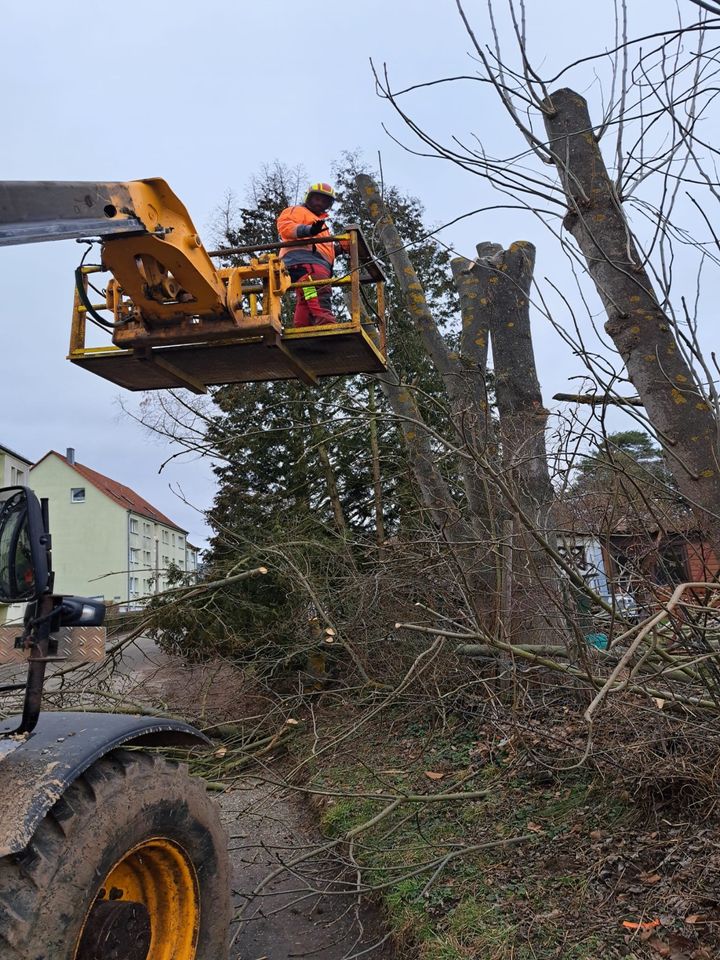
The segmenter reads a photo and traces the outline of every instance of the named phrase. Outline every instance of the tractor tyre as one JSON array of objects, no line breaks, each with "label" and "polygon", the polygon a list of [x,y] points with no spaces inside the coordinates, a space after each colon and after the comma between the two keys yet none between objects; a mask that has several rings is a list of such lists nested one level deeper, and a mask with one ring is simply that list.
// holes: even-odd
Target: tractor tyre
[{"label": "tractor tyre", "polygon": [[41,822],[28,846],[19,854],[0,859],[0,960],[227,960],[231,902],[227,838],[216,806],[208,797],[202,781],[189,776],[185,769],[160,757],[141,752],[118,750],[100,759],[68,788]]}]

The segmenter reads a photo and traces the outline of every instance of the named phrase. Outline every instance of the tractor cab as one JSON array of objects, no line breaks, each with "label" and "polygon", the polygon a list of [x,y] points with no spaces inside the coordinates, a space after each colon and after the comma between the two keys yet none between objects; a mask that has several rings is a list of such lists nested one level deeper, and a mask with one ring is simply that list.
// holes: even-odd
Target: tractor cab
[{"label": "tractor cab", "polygon": [[[380,372],[386,369],[385,339],[384,274],[370,253],[361,229],[353,226],[330,239],[344,242],[349,251],[347,273],[325,280],[293,282],[278,255],[279,243],[210,251],[209,258],[246,258],[242,265],[214,268],[218,286],[203,299],[184,288],[179,264],[157,259],[168,247],[147,251],[149,236],[125,237],[103,244],[103,266],[83,267],[78,271],[68,358],[71,362],[131,391],[184,387],[200,395],[211,385],[295,379],[312,386],[322,377]],[[301,329],[283,325],[282,299],[299,287],[331,285],[345,291],[346,321]],[[89,323],[101,328],[109,341],[102,345],[88,345]],[[110,269],[113,275],[104,287],[98,285],[96,276]],[[104,300],[96,302],[99,291]]]}]

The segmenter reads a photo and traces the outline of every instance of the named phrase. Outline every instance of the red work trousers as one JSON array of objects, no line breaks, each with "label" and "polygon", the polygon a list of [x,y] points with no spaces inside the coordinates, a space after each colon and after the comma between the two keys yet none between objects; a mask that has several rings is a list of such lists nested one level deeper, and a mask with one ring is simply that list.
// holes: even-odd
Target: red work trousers
[{"label": "red work trousers", "polygon": [[[295,289],[296,301],[293,323],[293,327],[305,327],[338,322],[332,312],[331,301],[332,303],[331,286],[321,286],[317,287],[311,285]],[[288,265],[288,269],[292,282],[306,281],[312,279],[329,279],[332,274],[331,266],[313,262]]]}]

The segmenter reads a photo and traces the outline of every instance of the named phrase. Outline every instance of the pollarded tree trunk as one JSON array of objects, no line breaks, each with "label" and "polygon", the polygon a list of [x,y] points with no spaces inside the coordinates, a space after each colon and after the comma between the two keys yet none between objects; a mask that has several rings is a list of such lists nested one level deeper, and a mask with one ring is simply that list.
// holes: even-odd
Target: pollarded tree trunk
[{"label": "pollarded tree trunk", "polygon": [[499,421],[502,477],[509,494],[506,498],[503,554],[505,561],[503,584],[505,627],[507,634],[524,642],[547,642],[550,630],[555,636],[562,631],[561,602],[558,574],[551,560],[527,525],[528,518],[534,530],[555,546],[551,519],[553,494],[548,467],[545,435],[548,413],[544,406],[536,370],[529,315],[530,292],[535,258],[535,247],[521,240],[506,250],[495,244],[478,245],[479,256],[473,269],[491,340]]},{"label": "pollarded tree trunk", "polygon": [[[531,244],[521,241],[515,243],[507,250],[497,249],[488,256],[480,256],[475,268],[482,280],[482,295],[489,325],[494,365],[496,399],[500,420],[500,436],[503,466],[523,510],[543,533],[548,529],[548,517],[553,501],[553,491],[549,475],[545,437],[548,413],[543,404],[541,390],[536,370],[529,315],[530,290],[535,259],[535,247]],[[487,247],[478,247],[482,254]]]},{"label": "pollarded tree trunk", "polygon": [[546,101],[545,123],[550,145],[569,206],[564,224],[579,246],[608,317],[605,328],[615,344],[667,456],[668,465],[682,493],[692,505],[699,524],[716,548],[720,545],[720,466],[718,460],[718,425],[693,372],[680,351],[671,320],[662,309],[605,166],[593,128],[585,99],[570,89],[560,89]]},{"label": "pollarded tree trunk", "polygon": [[[488,318],[479,277],[474,262],[455,257],[451,262],[451,268],[459,299],[461,315],[460,353],[456,362],[462,395],[454,415],[462,417],[458,426],[469,448],[479,460],[494,457],[495,440],[493,433],[487,385],[487,362],[489,337]],[[475,527],[493,540],[498,530],[490,505],[493,501],[485,473],[478,462],[465,468],[469,504],[476,518]]]}]

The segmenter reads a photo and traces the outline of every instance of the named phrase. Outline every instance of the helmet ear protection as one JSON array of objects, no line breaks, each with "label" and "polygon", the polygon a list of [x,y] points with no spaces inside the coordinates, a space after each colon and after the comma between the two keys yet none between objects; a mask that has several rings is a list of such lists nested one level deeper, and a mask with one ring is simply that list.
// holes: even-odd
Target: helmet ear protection
[{"label": "helmet ear protection", "polygon": [[304,203],[307,203],[308,199],[310,198],[311,194],[316,193],[330,198],[333,203],[336,199],[336,195],[334,189],[330,184],[322,182],[310,184],[304,199]]}]

